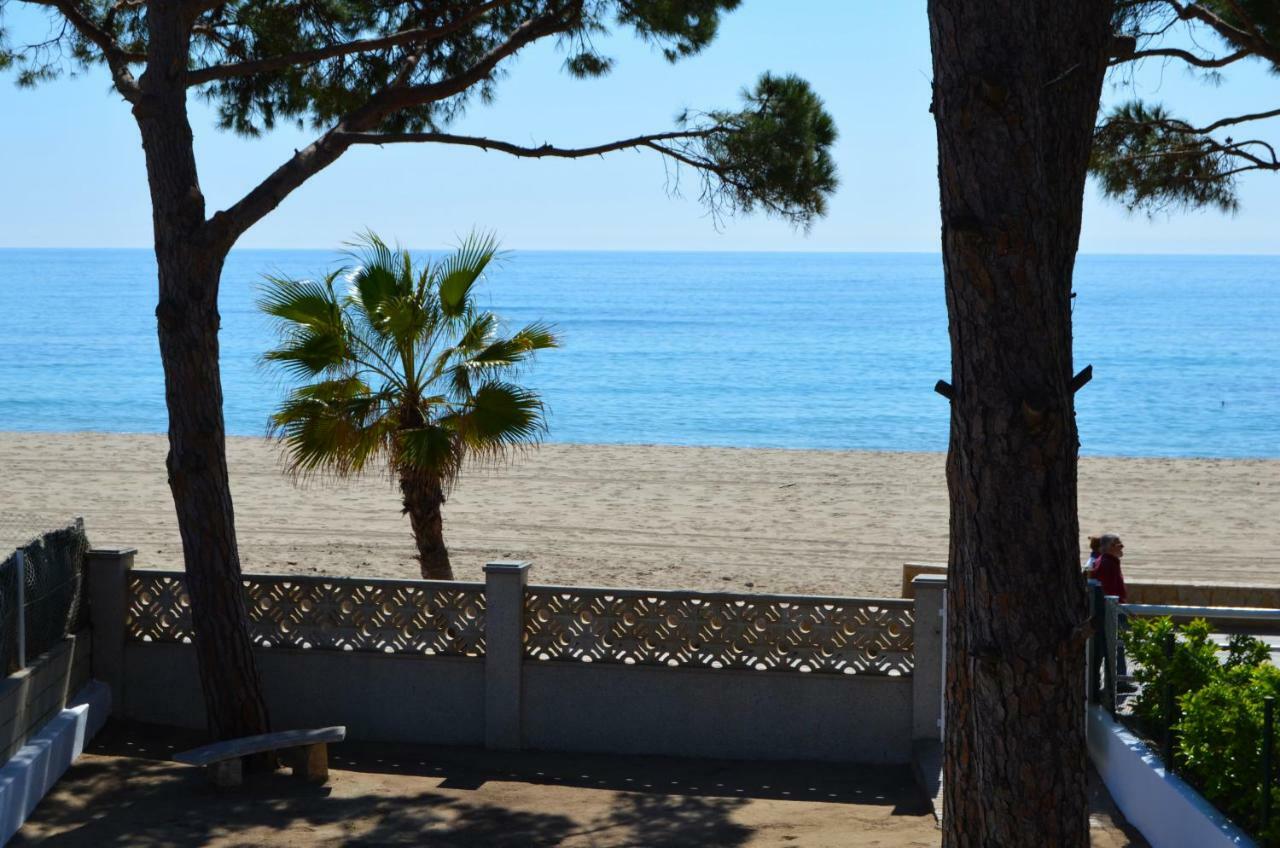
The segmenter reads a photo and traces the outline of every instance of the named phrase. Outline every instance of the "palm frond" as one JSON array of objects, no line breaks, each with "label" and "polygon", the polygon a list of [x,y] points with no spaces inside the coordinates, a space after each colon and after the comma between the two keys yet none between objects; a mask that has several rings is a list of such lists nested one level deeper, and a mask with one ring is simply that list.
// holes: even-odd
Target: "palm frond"
[{"label": "palm frond", "polygon": [[412,285],[405,286],[402,271],[404,263],[409,261],[408,253],[394,250],[373,233],[365,233],[355,242],[351,244],[352,249],[348,254],[357,262],[351,273],[351,301],[362,314],[365,324],[379,335],[386,335],[384,305],[388,300],[412,294]]},{"label": "palm frond", "polygon": [[478,387],[456,417],[456,429],[468,450],[483,457],[494,458],[515,447],[537,443],[545,429],[542,402],[536,393],[511,384],[497,381],[489,381]]},{"label": "palm frond", "polygon": [[512,336],[512,341],[522,345],[526,351],[532,351],[557,348],[561,346],[561,340],[553,325],[538,322],[527,325]]},{"label": "palm frond", "polygon": [[471,233],[459,248],[442,262],[437,270],[439,280],[438,295],[442,314],[452,320],[464,317],[470,304],[471,290],[497,252],[497,240],[492,234]]},{"label": "palm frond", "polygon": [[521,362],[529,355],[530,351],[522,342],[514,338],[494,340],[485,348],[466,359],[465,365],[473,369],[500,368],[513,366]]},{"label": "palm frond", "polygon": [[263,356],[264,361],[278,363],[283,370],[297,378],[305,379],[339,370],[347,361],[347,348],[341,330],[326,326],[316,327],[308,326],[288,334],[280,347],[266,352]]},{"label": "palm frond", "polygon": [[448,369],[448,383],[454,397],[464,401],[472,395],[472,371],[464,361]]},{"label": "palm frond", "polygon": [[489,341],[497,325],[497,318],[493,313],[486,312],[476,314],[466,326],[454,347],[458,351],[466,354],[482,349]]},{"label": "palm frond", "polygon": [[388,338],[393,340],[398,350],[410,347],[425,336],[432,322],[429,314],[411,294],[399,294],[383,301],[381,305],[381,328]]},{"label": "palm frond", "polygon": [[354,377],[322,381],[294,390],[271,420],[272,432],[285,444],[289,471],[300,476],[308,476],[324,469],[343,477],[362,471],[371,460],[388,449],[390,437],[398,423],[388,397],[384,394],[371,392],[361,380]]},{"label": "palm frond", "polygon": [[396,434],[395,449],[396,465],[427,471],[446,483],[455,478],[461,465],[464,454],[463,445],[447,421],[424,426],[401,430]]},{"label": "palm frond", "polygon": [[340,271],[326,276],[323,281],[301,280],[272,276],[265,277],[265,285],[257,302],[258,308],[287,325],[294,324],[308,326],[341,326],[341,310],[333,288],[333,283]]}]

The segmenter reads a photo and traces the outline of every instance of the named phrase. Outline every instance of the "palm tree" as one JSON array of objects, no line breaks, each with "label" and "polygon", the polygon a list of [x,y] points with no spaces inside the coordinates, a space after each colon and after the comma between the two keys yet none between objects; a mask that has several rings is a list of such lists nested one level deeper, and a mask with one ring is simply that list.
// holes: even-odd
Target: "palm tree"
[{"label": "palm tree", "polygon": [[[473,235],[439,263],[424,262],[417,270],[408,250],[391,248],[370,232],[353,244],[355,265],[331,273],[319,281],[269,277],[259,307],[276,320],[281,344],[263,357],[297,381],[270,422],[284,447],[288,470],[299,477],[328,472],[344,477],[359,474],[382,461],[399,482],[405,512],[410,518],[424,579],[453,579],[442,530],[441,507],[467,456],[498,460],[518,447],[536,444],[546,428],[540,396],[508,381],[535,351],[559,346],[551,327],[536,322],[504,338],[498,317],[477,307],[472,292],[497,251],[493,237]],[[346,279],[351,283],[344,294],[335,287]]]}]

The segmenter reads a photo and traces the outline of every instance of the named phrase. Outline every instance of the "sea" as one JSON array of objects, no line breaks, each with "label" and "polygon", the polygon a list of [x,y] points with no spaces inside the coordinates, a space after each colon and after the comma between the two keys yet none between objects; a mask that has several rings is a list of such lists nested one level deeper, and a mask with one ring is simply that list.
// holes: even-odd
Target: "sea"
[{"label": "sea", "polygon": [[[948,404],[932,387],[951,372],[941,261],[938,254],[566,252],[512,251],[491,269],[480,299],[513,326],[544,320],[558,327],[564,347],[543,353],[522,377],[548,402],[550,442],[685,445],[838,450],[941,451],[948,445]],[[1094,379],[1076,396],[1082,455],[1280,458],[1280,256],[1082,255],[1077,262],[1073,319],[1076,369],[1092,364]],[[155,330],[156,277],[153,254],[145,249],[2,249],[0,253],[0,431],[162,433],[166,427],[162,374]],[[227,431],[237,436],[265,436],[269,414],[285,392],[279,376],[261,365],[261,354],[273,344],[272,327],[255,307],[264,275],[317,276],[341,264],[341,254],[326,251],[236,250],[227,261],[220,294],[222,371]]]}]

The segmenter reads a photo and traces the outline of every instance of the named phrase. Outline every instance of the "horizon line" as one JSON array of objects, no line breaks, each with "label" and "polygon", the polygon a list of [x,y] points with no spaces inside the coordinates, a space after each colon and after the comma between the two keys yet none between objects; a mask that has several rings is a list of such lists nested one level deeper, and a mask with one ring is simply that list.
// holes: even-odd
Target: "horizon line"
[{"label": "horizon line", "polygon": [[[816,255],[901,255],[942,256],[942,250],[862,250],[685,248],[547,248],[503,247],[503,251],[527,253],[701,254]],[[1176,251],[1105,251],[1077,250],[1077,256],[1190,257],[1280,257],[1280,250],[1272,252],[1258,251],[1230,252],[1223,251],[1203,252]],[[152,245],[118,246],[30,246],[0,245],[0,251],[146,251],[155,249]],[[253,251],[340,252],[341,247],[286,247],[247,246],[231,248],[231,252]],[[413,246],[407,248],[412,251],[452,250],[450,244],[429,247]]]}]

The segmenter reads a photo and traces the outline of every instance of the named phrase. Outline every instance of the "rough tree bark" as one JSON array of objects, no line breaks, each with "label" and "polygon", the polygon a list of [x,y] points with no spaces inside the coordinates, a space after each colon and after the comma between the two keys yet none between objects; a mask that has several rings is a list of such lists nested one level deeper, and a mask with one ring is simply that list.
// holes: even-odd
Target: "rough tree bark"
[{"label": "rough tree bark", "polygon": [[151,195],[160,298],[156,312],[169,421],[168,476],[179,525],[209,732],[220,739],[263,733],[269,729],[268,715],[249,639],[227,466],[218,349],[219,318],[217,300],[221,270],[229,247],[210,244],[186,108],[186,88],[179,75],[187,66],[190,21],[183,19],[182,4],[153,4],[148,18],[151,54],[134,108],[142,138]]},{"label": "rough tree bark", "polygon": [[1079,573],[1076,464],[1078,447],[1072,389],[1071,286],[1091,138],[1108,55],[1110,0],[929,0],[947,300],[953,362],[950,448],[947,465],[951,529],[945,766],[944,846],[1088,846],[1084,733],[1085,593]]},{"label": "rough tree bark", "polygon": [[404,513],[409,516],[418,552],[422,578],[434,580],[453,580],[453,575],[448,552],[443,537],[441,509],[445,500],[445,495],[439,479],[428,473],[407,469],[400,473],[400,483]]}]

